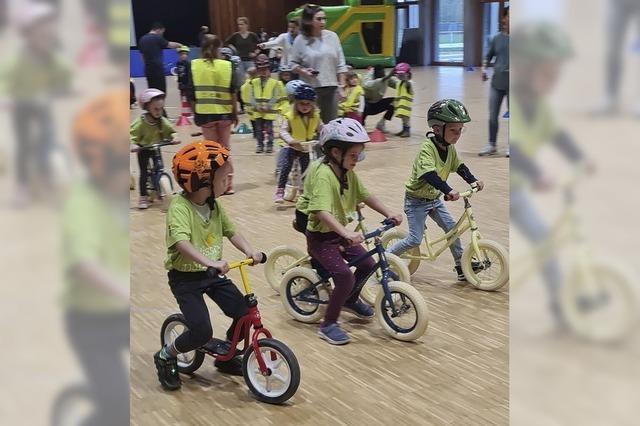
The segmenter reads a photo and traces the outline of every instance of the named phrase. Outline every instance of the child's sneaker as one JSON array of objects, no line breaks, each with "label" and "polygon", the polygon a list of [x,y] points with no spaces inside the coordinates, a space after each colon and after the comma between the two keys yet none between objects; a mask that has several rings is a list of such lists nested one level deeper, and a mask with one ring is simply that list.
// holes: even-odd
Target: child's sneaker
[{"label": "child's sneaker", "polygon": [[214,362],[214,366],[222,373],[237,376],[243,376],[242,365],[242,357],[237,356],[228,361],[221,361],[216,359]]},{"label": "child's sneaker", "polygon": [[457,265],[456,265],[454,270],[457,274],[457,277],[458,281],[467,281],[466,277],[463,272],[461,266]]},{"label": "child's sneaker", "polygon": [[400,132],[395,135],[402,138],[408,138],[411,136],[410,132],[410,128],[402,128],[404,129]]},{"label": "child's sneaker", "polygon": [[266,153],[268,154],[273,153],[273,146],[271,145],[267,145],[266,149]]},{"label": "child's sneaker", "polygon": [[176,390],[181,388],[181,381],[179,375],[177,363],[177,358],[173,357],[169,357],[165,359],[160,356],[162,349],[154,355],[154,362],[156,367],[159,380],[163,388],[167,390]]},{"label": "child's sneaker", "polygon": [[344,305],[344,309],[352,313],[360,318],[367,319],[374,317],[374,312],[373,308],[365,303],[358,299],[356,302]]},{"label": "child's sneaker", "polygon": [[274,203],[280,204],[284,202],[284,188],[277,188],[273,198]]},{"label": "child's sneaker", "polygon": [[489,144],[488,144],[480,151],[478,155],[480,156],[484,156],[493,155],[497,153],[497,149],[495,145]]},{"label": "child's sneaker", "polygon": [[138,209],[147,209],[149,206],[148,197],[146,196],[140,196],[138,203]]},{"label": "child's sneaker", "polygon": [[262,153],[264,152],[264,148],[265,147],[257,145],[255,153]]},{"label": "child's sneaker", "polygon": [[321,326],[318,332],[318,335],[329,343],[333,345],[343,345],[349,343],[350,339],[348,335],[339,327],[337,323],[332,323],[326,326]]}]

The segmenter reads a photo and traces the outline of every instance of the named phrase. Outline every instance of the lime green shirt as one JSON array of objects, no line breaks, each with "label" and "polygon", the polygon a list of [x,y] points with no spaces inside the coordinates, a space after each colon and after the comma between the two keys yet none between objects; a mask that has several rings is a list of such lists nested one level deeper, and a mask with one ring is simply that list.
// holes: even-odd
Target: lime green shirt
[{"label": "lime green shirt", "polygon": [[322,223],[316,216],[316,212],[322,211],[326,211],[332,214],[336,219],[340,223],[344,226],[348,224],[349,218],[356,210],[356,205],[369,197],[369,193],[355,173],[352,171],[347,171],[347,178],[348,188],[340,195],[340,183],[328,164],[321,163],[316,171],[311,184],[311,194],[307,209],[309,213],[309,218],[307,230],[314,232],[320,232],[324,233],[333,232],[330,228]]},{"label": "lime green shirt", "polygon": [[167,228],[166,232],[167,256],[165,267],[168,271],[173,269],[184,272],[206,271],[205,266],[184,257],[177,249],[175,245],[180,241],[188,241],[204,256],[214,261],[222,259],[222,249],[223,237],[232,238],[236,231],[234,226],[229,219],[219,201],[215,202],[215,208],[211,211],[209,220],[205,221],[198,213],[195,206],[182,194],[172,200],[166,215],[166,222]]},{"label": "lime green shirt", "polygon": [[161,117],[160,121],[156,124],[151,124],[146,121],[143,115],[132,123],[130,127],[130,140],[131,144],[136,144],[142,146],[147,146],[164,140],[171,139],[173,134],[177,132],[166,117]]},{"label": "lime green shirt", "polygon": [[322,160],[317,160],[310,163],[307,169],[303,187],[303,193],[299,197],[296,204],[296,209],[305,214],[308,215],[308,207],[312,189],[315,178],[315,174],[322,163]]},{"label": "lime green shirt", "polygon": [[424,199],[435,199],[441,196],[441,191],[440,191],[420,178],[428,172],[435,171],[442,180],[446,181],[449,175],[452,171],[456,171],[462,162],[457,153],[454,146],[449,145],[447,154],[446,161],[442,161],[438,153],[438,149],[432,141],[428,139],[423,143],[417,156],[414,161],[410,177],[406,183],[406,192],[413,197]]},{"label": "lime green shirt", "polygon": [[63,263],[65,270],[64,282],[65,288],[61,302],[69,309],[92,313],[122,312],[129,309],[128,303],[92,283],[81,280],[71,274],[73,268],[86,262],[100,265],[121,286],[123,291],[129,291],[129,235],[127,206],[123,206],[121,213],[93,187],[87,183],[79,183],[72,190],[63,208]]}]

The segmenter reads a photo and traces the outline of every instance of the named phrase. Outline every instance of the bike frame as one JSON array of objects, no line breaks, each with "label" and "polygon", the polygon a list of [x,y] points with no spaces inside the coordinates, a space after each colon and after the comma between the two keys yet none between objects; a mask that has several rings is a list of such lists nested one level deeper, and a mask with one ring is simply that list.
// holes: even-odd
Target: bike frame
[{"label": "bike frame", "polygon": [[430,240],[426,228],[423,237],[425,243],[426,253],[421,250],[419,255],[413,255],[408,251],[401,255],[402,258],[411,259],[415,259],[432,261],[436,259],[459,238],[469,230],[471,230],[471,244],[475,253],[480,253],[478,242],[482,237],[474,217],[469,198],[471,197],[464,197],[464,211],[452,229],[434,240]]},{"label": "bike frame", "polygon": [[[231,343],[231,348],[226,355],[220,355],[206,351],[205,352],[210,355],[221,361],[228,361],[235,357],[236,353],[240,352],[245,353],[250,344],[253,348],[260,371],[264,376],[270,373],[264,361],[258,341],[261,335],[267,338],[272,338],[272,334],[262,325],[257,299],[252,292],[247,272],[246,267],[253,264],[253,259],[247,259],[229,264],[229,269],[239,269],[245,293],[244,298],[249,312],[239,319],[234,330],[233,337]],[[244,339],[243,349],[238,352],[238,344]],[[274,352],[271,355],[273,361],[276,361],[276,356]],[[251,335],[251,328],[253,328],[253,332]],[[244,331],[243,335],[240,334]]]},{"label": "bike frame", "polygon": [[[350,296],[357,293],[361,290],[368,280],[375,272],[380,271],[382,276],[381,281],[385,299],[389,302],[394,316],[398,315],[398,313],[392,299],[388,285],[390,269],[386,258],[385,251],[378,233],[374,238],[374,248],[350,261],[347,266],[351,267],[354,266],[364,259],[376,254],[379,256],[379,260],[371,271],[364,277],[360,280],[356,282]],[[323,285],[328,284],[330,277],[323,277],[311,286],[299,293],[295,298],[300,301],[305,302],[321,304],[328,304],[328,302],[314,297],[311,295],[307,296],[310,292]]]}]

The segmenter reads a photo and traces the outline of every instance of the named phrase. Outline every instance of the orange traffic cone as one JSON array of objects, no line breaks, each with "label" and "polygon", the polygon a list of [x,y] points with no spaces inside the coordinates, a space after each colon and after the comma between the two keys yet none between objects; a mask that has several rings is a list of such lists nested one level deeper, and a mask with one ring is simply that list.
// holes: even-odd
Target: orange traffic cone
[{"label": "orange traffic cone", "polygon": [[386,142],[387,140],[383,132],[378,129],[373,130],[375,131],[369,132],[370,141],[373,143],[377,143]]},{"label": "orange traffic cone", "polygon": [[181,107],[182,111],[181,115],[177,121],[176,126],[192,125],[192,123],[190,119],[192,116],[190,105],[185,96],[182,96]]}]

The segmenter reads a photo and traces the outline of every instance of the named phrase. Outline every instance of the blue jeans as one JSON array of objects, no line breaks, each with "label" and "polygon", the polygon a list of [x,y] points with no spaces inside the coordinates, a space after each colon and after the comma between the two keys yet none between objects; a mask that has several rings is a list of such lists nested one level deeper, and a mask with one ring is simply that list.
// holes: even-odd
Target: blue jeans
[{"label": "blue jeans", "polygon": [[257,146],[264,148],[264,135],[263,131],[266,131],[268,139],[267,144],[268,148],[273,146],[274,133],[273,132],[273,120],[267,120],[260,118],[256,118],[255,122],[257,141]]},{"label": "blue jeans", "polygon": [[[456,223],[450,214],[443,202],[439,199],[432,200],[420,199],[405,195],[405,212],[409,226],[409,234],[406,238],[395,243],[386,250],[389,252],[398,255],[409,249],[419,246],[423,238],[426,225],[427,216],[431,217],[441,229],[447,232],[453,228]],[[463,252],[460,240],[457,238],[450,248],[452,254],[456,265],[459,265]]]},{"label": "blue jeans", "polygon": [[489,104],[489,142],[491,146],[496,146],[497,141],[498,127],[498,123],[500,108],[502,103],[505,96],[507,97],[507,105],[509,102],[509,94],[508,90],[502,90],[491,87]]}]

